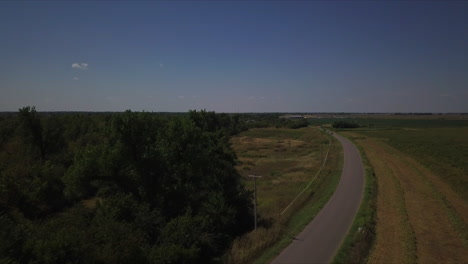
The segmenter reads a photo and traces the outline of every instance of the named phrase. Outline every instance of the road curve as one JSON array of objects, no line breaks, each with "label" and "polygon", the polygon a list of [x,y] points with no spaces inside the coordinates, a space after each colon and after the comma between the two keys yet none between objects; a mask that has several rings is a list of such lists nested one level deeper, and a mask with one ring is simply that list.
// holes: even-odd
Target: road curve
[{"label": "road curve", "polygon": [[364,190],[364,171],[361,158],[359,153],[355,146],[348,140],[334,133],[334,137],[342,144],[344,153],[344,161],[341,178],[335,192],[325,206],[300,234],[294,238],[291,244],[286,248],[273,260],[272,264],[291,263],[327,263],[331,262],[345,237],[351,225],[356,214],[362,199]]}]

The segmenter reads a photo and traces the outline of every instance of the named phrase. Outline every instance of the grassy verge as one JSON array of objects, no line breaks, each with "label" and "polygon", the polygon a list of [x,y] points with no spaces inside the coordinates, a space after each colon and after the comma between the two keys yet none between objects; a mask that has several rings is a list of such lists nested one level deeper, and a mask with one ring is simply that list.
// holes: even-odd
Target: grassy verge
[{"label": "grassy verge", "polygon": [[246,169],[246,173],[255,173],[259,171],[267,176],[262,183],[257,182],[257,186],[263,195],[259,195],[259,208],[263,213],[260,221],[263,222],[256,231],[251,232],[236,240],[226,257],[225,262],[230,263],[266,263],[276,256],[285,247],[290,243],[293,237],[301,231],[307,225],[326,203],[333,193],[339,181],[342,164],[342,147],[333,138],[327,161],[319,175],[306,190],[283,215],[279,214],[311,180],[320,167],[320,160],[329,144],[319,147],[318,142],[328,141],[328,136],[314,127],[308,130],[304,130],[308,136],[301,135],[300,131],[262,130],[264,131],[254,130],[243,135],[253,137],[253,139],[241,137],[242,141],[248,142],[249,148],[244,148],[245,144],[235,148],[239,156],[241,163],[239,168],[241,172]]},{"label": "grassy verge", "polygon": [[376,177],[363,149],[356,143],[354,139],[345,133],[339,133],[344,136],[345,136],[353,142],[360,152],[365,171],[365,191],[363,200],[357,214],[349,231],[339,250],[335,256],[333,263],[365,263],[372,247],[375,237],[376,213],[376,199],[378,190],[377,189]]}]

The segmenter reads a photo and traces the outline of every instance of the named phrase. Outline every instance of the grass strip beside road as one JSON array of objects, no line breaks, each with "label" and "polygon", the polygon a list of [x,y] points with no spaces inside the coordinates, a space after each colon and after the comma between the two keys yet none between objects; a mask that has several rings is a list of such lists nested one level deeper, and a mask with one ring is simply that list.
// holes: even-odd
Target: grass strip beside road
[{"label": "grass strip beside road", "polygon": [[361,155],[365,172],[365,193],[358,212],[348,233],[333,260],[333,263],[365,263],[372,247],[375,239],[376,210],[377,184],[374,172],[362,147],[356,143],[354,139],[349,134],[343,133],[339,133],[350,140],[358,149]]}]

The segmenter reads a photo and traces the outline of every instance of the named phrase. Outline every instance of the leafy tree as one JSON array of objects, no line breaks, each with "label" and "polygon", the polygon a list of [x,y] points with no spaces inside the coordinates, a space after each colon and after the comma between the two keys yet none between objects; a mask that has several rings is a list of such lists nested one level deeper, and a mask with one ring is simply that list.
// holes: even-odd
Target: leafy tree
[{"label": "leafy tree", "polygon": [[[45,155],[45,150],[43,145],[42,132],[42,125],[35,109],[35,107],[31,107],[27,106],[20,109],[19,108],[20,130],[25,142],[29,148],[31,152],[39,152],[38,156],[42,159]],[[31,154],[34,156],[38,155],[35,153]]]},{"label": "leafy tree", "polygon": [[25,142],[29,147],[33,157],[38,156],[43,162],[47,156],[59,151],[63,147],[64,143],[62,134],[63,132],[63,128],[59,121],[55,118],[49,118],[42,122],[34,107],[27,106],[19,109],[19,116],[21,125],[20,130]]},{"label": "leafy tree", "polygon": [[15,119],[11,118],[0,118],[0,125],[1,123],[0,130],[0,148],[14,135],[15,129]]},{"label": "leafy tree", "polygon": [[102,150],[102,146],[90,146],[83,150],[76,155],[72,166],[69,167],[62,179],[65,185],[64,193],[66,197],[70,200],[77,200],[85,198],[94,194],[96,190],[91,184],[92,180],[99,177],[100,166],[99,165],[99,159],[101,155]]},{"label": "leafy tree", "polygon": [[21,225],[16,223],[7,215],[3,212],[0,211],[0,263],[19,263],[23,259],[22,254],[23,243],[26,239],[26,232],[25,228]]}]

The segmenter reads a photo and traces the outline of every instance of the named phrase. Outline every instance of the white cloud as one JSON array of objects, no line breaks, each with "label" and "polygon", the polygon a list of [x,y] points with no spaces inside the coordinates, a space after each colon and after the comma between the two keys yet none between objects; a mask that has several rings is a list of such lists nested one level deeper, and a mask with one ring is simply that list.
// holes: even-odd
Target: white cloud
[{"label": "white cloud", "polygon": [[184,96],[180,95],[177,97],[182,100],[182,99],[186,98]]},{"label": "white cloud", "polygon": [[75,81],[80,79],[78,77],[74,77],[73,80],[75,80]]},{"label": "white cloud", "polygon": [[88,66],[88,63],[73,63],[72,65],[72,69],[73,68],[84,70],[87,70]]},{"label": "white cloud", "polygon": [[165,65],[162,63],[159,64],[160,68],[161,68]]},{"label": "white cloud", "polygon": [[255,96],[252,96],[248,97],[248,100],[250,101],[255,100]]}]

